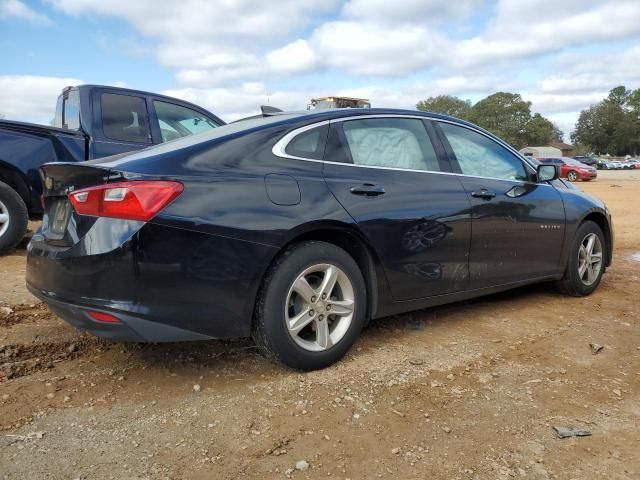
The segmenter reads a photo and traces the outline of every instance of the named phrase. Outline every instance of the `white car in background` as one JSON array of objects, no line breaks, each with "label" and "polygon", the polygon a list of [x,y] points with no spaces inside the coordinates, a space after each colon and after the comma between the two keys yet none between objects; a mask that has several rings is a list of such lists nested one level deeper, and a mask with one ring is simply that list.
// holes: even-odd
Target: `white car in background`
[{"label": "white car in background", "polygon": [[600,160],[598,169],[610,170],[614,170],[623,169],[623,163],[619,161],[613,160]]}]

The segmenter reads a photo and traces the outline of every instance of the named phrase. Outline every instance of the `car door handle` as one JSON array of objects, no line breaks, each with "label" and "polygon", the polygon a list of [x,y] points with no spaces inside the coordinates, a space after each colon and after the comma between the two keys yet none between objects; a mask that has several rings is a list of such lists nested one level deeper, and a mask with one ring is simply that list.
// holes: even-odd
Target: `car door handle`
[{"label": "car door handle", "polygon": [[385,189],[382,185],[378,185],[367,183],[357,186],[353,186],[349,189],[351,193],[357,195],[372,196],[376,196],[381,195],[385,193]]},{"label": "car door handle", "polygon": [[493,192],[491,192],[485,189],[480,189],[482,190],[471,192],[471,196],[488,200],[493,198],[497,195]]}]

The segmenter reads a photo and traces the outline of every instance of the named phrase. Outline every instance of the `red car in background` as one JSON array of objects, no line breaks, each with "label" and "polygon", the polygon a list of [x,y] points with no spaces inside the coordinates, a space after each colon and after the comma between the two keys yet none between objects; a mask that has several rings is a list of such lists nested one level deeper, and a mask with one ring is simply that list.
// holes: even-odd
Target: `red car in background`
[{"label": "red car in background", "polygon": [[550,163],[559,165],[561,167],[560,176],[562,178],[566,178],[570,181],[573,182],[578,180],[589,181],[597,177],[597,172],[596,168],[587,165],[575,159],[562,157],[548,157],[546,158],[538,158],[536,159],[542,163]]}]

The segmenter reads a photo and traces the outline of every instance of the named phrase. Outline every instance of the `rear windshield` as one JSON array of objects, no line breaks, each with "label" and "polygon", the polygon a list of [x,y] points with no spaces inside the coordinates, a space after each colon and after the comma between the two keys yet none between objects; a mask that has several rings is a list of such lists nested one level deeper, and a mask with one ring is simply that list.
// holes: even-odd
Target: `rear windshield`
[{"label": "rear windshield", "polygon": [[583,166],[585,165],[581,162],[577,160],[573,159],[564,159],[564,162],[571,165]]},{"label": "rear windshield", "polygon": [[63,127],[72,130],[80,130],[80,102],[79,91],[76,89],[72,89],[68,92],[68,96],[63,103]]},{"label": "rear windshield", "polygon": [[250,130],[264,125],[273,124],[287,120],[300,116],[300,114],[286,114],[267,117],[254,118],[241,121],[220,126],[209,131],[193,136],[189,136],[170,141],[162,144],[133,153],[127,156],[127,161],[170,152],[195,145],[199,143],[203,143],[237,133]]},{"label": "rear windshield", "polygon": [[72,130],[80,130],[80,104],[79,91],[76,89],[72,89],[58,96],[53,126],[60,128],[64,128]]}]

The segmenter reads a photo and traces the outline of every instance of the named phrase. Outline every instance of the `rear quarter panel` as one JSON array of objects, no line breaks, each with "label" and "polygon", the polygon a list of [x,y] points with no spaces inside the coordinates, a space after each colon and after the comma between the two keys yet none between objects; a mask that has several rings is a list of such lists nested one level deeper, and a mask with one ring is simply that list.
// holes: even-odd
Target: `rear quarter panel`
[{"label": "rear quarter panel", "polygon": [[[154,172],[163,172],[162,178],[180,180],[185,186],[183,193],[140,231],[138,250],[142,256],[134,260],[140,271],[154,271],[153,283],[159,285],[174,285],[177,301],[183,305],[197,304],[206,316],[220,311],[235,325],[234,336],[249,334],[255,298],[266,270],[282,248],[294,238],[314,229],[348,227],[353,221],[329,191],[322,175],[322,163],[280,158],[271,153],[273,145],[290,127],[282,126],[208,145],[199,144],[171,152],[159,146],[157,155],[141,157],[134,161],[127,158],[102,164],[116,171],[125,171],[128,178],[159,178]],[[298,203],[286,205],[276,203],[268,196],[265,178],[276,174],[294,178],[300,192]]]}]

